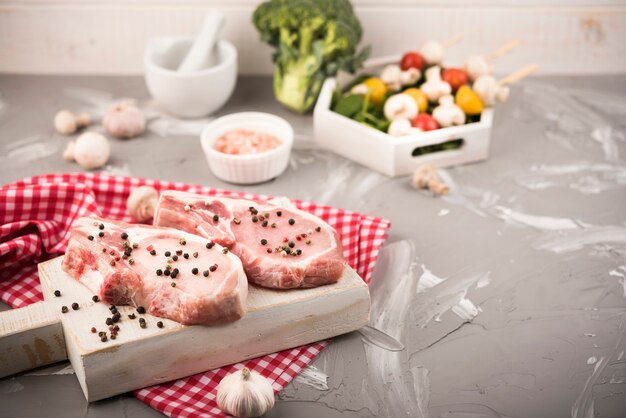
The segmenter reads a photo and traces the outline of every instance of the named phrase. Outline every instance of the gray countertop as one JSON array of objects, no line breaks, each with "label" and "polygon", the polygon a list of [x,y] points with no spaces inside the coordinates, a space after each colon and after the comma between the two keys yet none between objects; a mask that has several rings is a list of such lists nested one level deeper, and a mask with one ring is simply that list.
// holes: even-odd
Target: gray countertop
[{"label": "gray countertop", "polygon": [[[268,78],[240,78],[236,93],[220,114],[259,109],[286,117],[295,125],[297,146],[286,173],[269,183],[244,187],[219,182],[208,170],[197,136],[205,121],[183,121],[167,118],[151,106],[141,77],[56,77],[4,75],[0,77],[0,183],[7,184],[23,177],[52,172],[78,171],[78,167],[60,158],[67,139],[53,133],[52,118],[61,107],[99,115],[114,98],[133,97],[150,113],[148,134],[132,141],[113,141],[113,157],[104,172],[185,182],[309,200],[388,218],[392,223],[389,239],[380,257],[372,283],[372,325],[392,338],[357,332],[336,338],[300,377],[285,388],[269,417],[569,417],[625,417],[626,405],[626,76],[580,77],[537,77],[515,86],[509,102],[497,108],[489,161],[441,171],[452,192],[438,199],[411,188],[407,177],[392,179],[333,154],[305,147],[311,143],[312,118],[290,114],[271,100],[271,84]],[[161,415],[128,395],[87,404],[74,376],[63,363],[0,380],[0,417],[148,417]],[[389,350],[390,343],[405,346],[401,351]]]}]

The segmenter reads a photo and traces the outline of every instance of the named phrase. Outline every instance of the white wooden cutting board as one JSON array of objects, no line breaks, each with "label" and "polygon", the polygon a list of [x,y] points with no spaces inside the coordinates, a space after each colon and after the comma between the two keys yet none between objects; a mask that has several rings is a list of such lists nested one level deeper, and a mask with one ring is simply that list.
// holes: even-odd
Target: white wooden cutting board
[{"label": "white wooden cutting board", "polygon": [[[341,280],[335,284],[316,288],[281,291],[250,286],[245,315],[241,320],[221,326],[185,326],[175,322],[145,314],[140,316],[133,307],[117,306],[122,315],[117,339],[104,342],[90,328],[109,332],[104,320],[111,315],[108,304],[92,301],[93,294],[85,287],[67,275],[61,268],[62,256],[39,264],[39,272],[45,300],[26,307],[0,313],[0,377],[59,361],[69,358],[88,401],[93,401],[248,359],[332,337],[358,329],[369,322],[370,300],[367,286],[353,270],[347,267]],[[147,329],[140,328],[138,317],[145,317]],[[70,306],[75,302],[79,303],[79,309],[75,311]],[[62,295],[55,298],[53,290],[60,290]],[[69,308],[68,313],[60,313],[63,305]],[[134,312],[138,318],[132,320],[127,317]],[[163,328],[156,327],[159,320],[165,324]]]}]

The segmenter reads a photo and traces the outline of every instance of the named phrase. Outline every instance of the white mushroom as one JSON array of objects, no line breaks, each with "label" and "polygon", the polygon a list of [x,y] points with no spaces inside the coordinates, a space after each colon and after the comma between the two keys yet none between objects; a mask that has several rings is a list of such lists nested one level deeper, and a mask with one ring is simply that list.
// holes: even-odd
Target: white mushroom
[{"label": "white mushroom", "polygon": [[441,68],[438,66],[434,66],[426,70],[425,74],[426,78],[426,82],[423,83],[420,88],[426,97],[432,102],[436,102],[443,96],[451,94],[452,90],[451,85],[441,79]]},{"label": "white mushroom", "polygon": [[462,109],[455,104],[453,96],[449,95],[441,97],[439,101],[440,105],[435,108],[432,113],[433,118],[437,121],[442,128],[457,125],[465,124],[466,116]]},{"label": "white mushroom", "polygon": [[388,134],[396,137],[410,135],[422,132],[421,128],[416,128],[412,126],[411,121],[407,119],[396,119],[391,122],[388,130]]},{"label": "white mushroom", "polygon": [[405,71],[402,71],[400,75],[400,83],[404,86],[413,84],[417,82],[421,77],[421,72],[419,69],[415,68],[410,68]]},{"label": "white mushroom", "polygon": [[426,189],[430,189],[436,196],[448,194],[449,190],[448,186],[439,179],[436,167],[430,164],[419,166],[413,176],[411,182],[415,188]]},{"label": "white mushroom", "polygon": [[126,205],[128,213],[135,219],[141,222],[144,222],[152,219],[158,200],[158,192],[153,187],[147,186],[140,186],[132,190],[127,200],[127,204]]},{"label": "white mushroom", "polygon": [[91,124],[91,118],[88,114],[84,113],[78,116],[68,110],[61,110],[55,115],[54,122],[54,126],[56,131],[64,135],[70,135],[76,132],[80,128],[85,127]]},{"label": "white mushroom", "polygon": [[400,81],[402,71],[399,65],[392,64],[384,67],[380,75],[381,80],[384,82],[391,91],[398,91],[402,87],[401,80]]},{"label": "white mushroom", "polygon": [[78,137],[73,148],[73,152],[74,158],[78,164],[87,169],[94,169],[103,166],[108,160],[110,156],[110,146],[108,141],[105,136],[95,132],[86,132]]},{"label": "white mushroom", "polygon": [[493,65],[485,59],[484,55],[473,55],[468,57],[464,64],[464,68],[470,80],[473,81],[479,78],[480,76],[492,74],[493,70]]},{"label": "white mushroom", "polygon": [[497,102],[503,103],[508,99],[509,91],[509,87],[501,85],[492,75],[482,75],[476,79],[473,85],[473,89],[485,106],[493,106]]},{"label": "white mushroom", "polygon": [[443,59],[444,55],[444,49],[443,45],[439,42],[432,40],[427,41],[421,46],[420,53],[424,58],[427,65],[437,65],[441,63]]},{"label": "white mushroom", "polygon": [[75,161],[74,154],[74,150],[75,142],[71,141],[67,144],[66,148],[63,153],[63,159],[67,161]]},{"label": "white mushroom", "polygon": [[396,91],[400,90],[402,86],[410,85],[413,84],[419,80],[421,76],[421,71],[416,68],[411,68],[405,71],[401,70],[400,66],[393,64],[385,67],[381,73],[380,77],[391,91]]},{"label": "white mushroom", "polygon": [[106,131],[111,135],[118,138],[133,138],[144,132],[146,124],[146,118],[141,110],[128,101],[118,102],[108,110],[102,118],[102,124]]},{"label": "white mushroom", "polygon": [[398,119],[411,119],[418,114],[418,108],[414,99],[409,95],[400,93],[389,97],[386,101],[384,107],[384,113],[387,119],[391,121]]},{"label": "white mushroom", "polygon": [[366,85],[361,83],[356,85],[351,88],[350,92],[353,94],[367,95],[369,91],[369,89]]}]

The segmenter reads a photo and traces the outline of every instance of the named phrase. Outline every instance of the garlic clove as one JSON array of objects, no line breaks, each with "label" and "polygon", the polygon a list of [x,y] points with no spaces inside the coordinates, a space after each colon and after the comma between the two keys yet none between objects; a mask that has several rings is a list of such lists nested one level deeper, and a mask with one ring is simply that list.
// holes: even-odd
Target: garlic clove
[{"label": "garlic clove", "polygon": [[86,132],[78,137],[74,146],[73,152],[76,162],[84,168],[89,169],[93,169],[98,168],[106,164],[110,156],[110,145],[106,137],[101,134],[94,132]]},{"label": "garlic clove", "polygon": [[105,114],[102,119],[102,125],[109,134],[115,137],[128,139],[136,137],[145,131],[146,123],[146,118],[142,111],[130,102],[126,101],[122,101],[111,107]]},{"label": "garlic clove", "polygon": [[221,380],[217,387],[217,393],[216,400],[219,407],[225,412],[238,418],[246,418],[262,416],[274,406],[274,392],[270,381],[264,377],[244,367],[243,369],[234,372],[228,375]]},{"label": "garlic clove", "polygon": [[158,192],[153,187],[147,186],[140,186],[132,190],[127,200],[126,208],[129,214],[138,221],[143,222],[150,220],[154,214],[158,199]]}]

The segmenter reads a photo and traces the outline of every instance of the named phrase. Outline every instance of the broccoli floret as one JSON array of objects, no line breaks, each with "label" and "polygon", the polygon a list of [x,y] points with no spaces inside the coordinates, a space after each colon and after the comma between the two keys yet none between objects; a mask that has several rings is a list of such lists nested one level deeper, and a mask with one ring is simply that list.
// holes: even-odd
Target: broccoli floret
[{"label": "broccoli floret", "polygon": [[286,106],[298,112],[303,113],[311,109],[315,102],[325,78],[334,75],[340,70],[352,72],[358,69],[369,53],[369,47],[357,52],[357,46],[362,36],[362,29],[349,0],[269,0],[259,5],[253,14],[253,22],[260,34],[262,40],[277,49],[272,57],[275,64],[274,81],[274,92],[277,99]]}]

